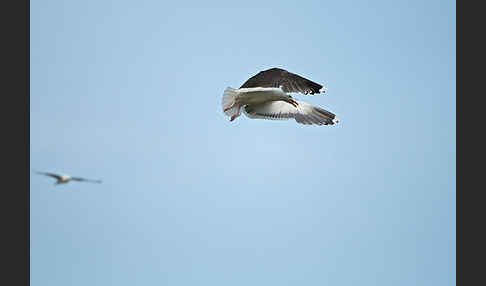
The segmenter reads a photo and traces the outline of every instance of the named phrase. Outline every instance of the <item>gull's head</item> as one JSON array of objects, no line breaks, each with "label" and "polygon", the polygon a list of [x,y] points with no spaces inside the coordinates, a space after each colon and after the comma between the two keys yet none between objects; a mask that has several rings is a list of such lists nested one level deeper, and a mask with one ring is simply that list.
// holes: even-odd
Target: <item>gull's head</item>
[{"label": "gull's head", "polygon": [[321,93],[326,93],[328,89],[327,88],[323,86],[319,91]]}]

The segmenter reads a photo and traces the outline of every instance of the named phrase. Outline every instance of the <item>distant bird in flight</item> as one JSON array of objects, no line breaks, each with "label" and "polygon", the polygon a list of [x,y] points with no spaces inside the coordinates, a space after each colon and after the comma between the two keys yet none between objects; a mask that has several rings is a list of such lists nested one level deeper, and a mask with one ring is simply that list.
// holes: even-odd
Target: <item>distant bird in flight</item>
[{"label": "distant bird in flight", "polygon": [[101,183],[101,180],[95,180],[78,177],[72,177],[68,175],[62,175],[46,172],[42,172],[36,171],[37,174],[39,174],[55,178],[57,181],[56,180],[55,184],[60,184],[67,183],[71,181],[91,182],[96,183]]},{"label": "distant bird in flight", "polygon": [[307,125],[332,125],[339,122],[339,118],[334,114],[330,112],[302,101],[298,101],[292,98],[288,93],[299,93],[312,95],[326,92],[328,88],[295,74],[279,68],[272,68],[260,72],[246,81],[239,89],[235,89],[228,87],[225,89],[222,100],[223,111],[232,121],[241,115],[241,109],[245,115],[250,118],[280,120],[295,119],[296,122]]}]

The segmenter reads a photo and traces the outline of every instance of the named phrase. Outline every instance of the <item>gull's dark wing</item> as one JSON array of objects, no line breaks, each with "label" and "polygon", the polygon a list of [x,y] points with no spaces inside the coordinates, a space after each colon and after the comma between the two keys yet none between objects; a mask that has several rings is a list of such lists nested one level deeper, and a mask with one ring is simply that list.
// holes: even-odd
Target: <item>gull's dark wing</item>
[{"label": "gull's dark wing", "polygon": [[326,88],[319,84],[302,77],[296,74],[287,71],[283,69],[276,68],[272,68],[261,72],[247,80],[240,88],[269,87],[274,87],[279,88],[280,86],[285,93],[291,93],[314,94],[325,93]]},{"label": "gull's dark wing", "polygon": [[95,180],[89,179],[78,177],[71,177],[71,180],[76,181],[91,182],[97,183],[101,183],[103,181],[99,180]]},{"label": "gull's dark wing", "polygon": [[60,175],[52,173],[46,172],[42,172],[36,171],[37,175],[38,174],[49,176],[55,178],[59,180],[62,178]]}]

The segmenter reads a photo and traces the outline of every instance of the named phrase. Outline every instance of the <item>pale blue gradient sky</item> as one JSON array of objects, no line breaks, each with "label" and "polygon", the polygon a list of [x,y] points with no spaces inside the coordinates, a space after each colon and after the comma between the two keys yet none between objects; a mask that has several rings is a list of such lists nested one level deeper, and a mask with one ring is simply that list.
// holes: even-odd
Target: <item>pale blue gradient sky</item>
[{"label": "pale blue gradient sky", "polygon": [[[456,285],[456,1],[230,1],[176,1],[32,0],[31,5],[31,35],[30,160],[31,168],[104,180],[102,184],[74,183],[55,187],[52,179],[32,173],[30,181],[31,203],[31,285],[380,285]],[[336,113],[343,120],[336,126],[308,127],[289,121],[252,120],[243,116],[230,123],[220,109],[222,93],[227,86],[237,88],[249,77],[270,67],[282,67],[329,87],[327,95],[295,97]]]}]

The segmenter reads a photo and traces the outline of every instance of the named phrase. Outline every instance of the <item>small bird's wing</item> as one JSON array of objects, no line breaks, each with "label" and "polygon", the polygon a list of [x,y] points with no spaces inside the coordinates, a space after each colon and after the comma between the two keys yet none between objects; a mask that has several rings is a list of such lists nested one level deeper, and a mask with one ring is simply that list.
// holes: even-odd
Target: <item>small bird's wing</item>
[{"label": "small bird's wing", "polygon": [[272,101],[261,104],[253,105],[246,105],[242,112],[250,118],[268,119],[277,120],[285,120],[293,118],[300,124],[313,125],[311,124],[320,125],[332,125],[339,122],[339,118],[334,114],[321,108],[313,106],[312,105],[302,101],[297,101],[298,103],[297,108],[291,104],[284,101]]},{"label": "small bird's wing", "polygon": [[46,172],[42,172],[36,171],[37,175],[38,174],[49,176],[57,179],[60,180],[62,179],[62,176],[57,174]]},{"label": "small bird's wing", "polygon": [[281,88],[285,93],[291,93],[314,94],[325,93],[327,89],[319,84],[302,77],[298,75],[287,71],[283,69],[273,68],[268,70],[262,71],[257,74],[246,81],[240,88],[269,87]]},{"label": "small bird's wing", "polygon": [[71,180],[76,181],[91,182],[96,183],[100,183],[103,181],[99,180],[95,180],[89,179],[78,177],[71,177]]}]

